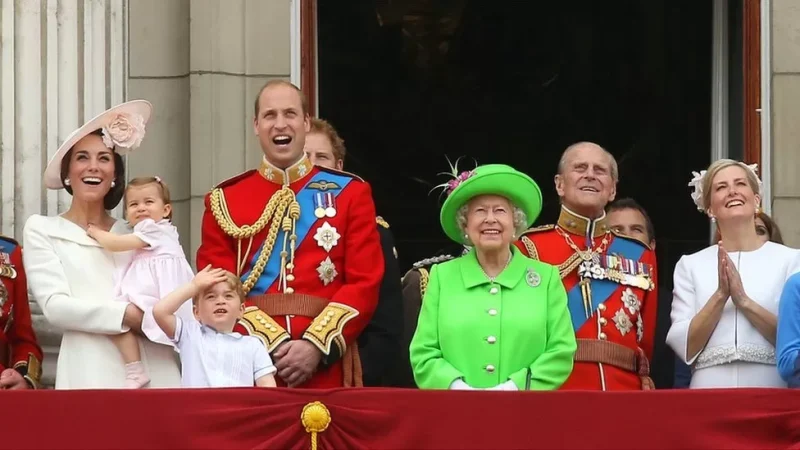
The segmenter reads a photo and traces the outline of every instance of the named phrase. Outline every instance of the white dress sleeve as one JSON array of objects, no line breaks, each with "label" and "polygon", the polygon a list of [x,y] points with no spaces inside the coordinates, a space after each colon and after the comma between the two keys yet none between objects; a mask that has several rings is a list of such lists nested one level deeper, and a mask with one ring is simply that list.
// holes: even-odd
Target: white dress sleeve
[{"label": "white dress sleeve", "polygon": [[52,324],[63,329],[105,334],[118,334],[129,330],[122,323],[127,303],[122,302],[100,301],[72,297],[71,289],[60,259],[53,247],[51,240],[44,231],[45,224],[40,216],[31,216],[24,227],[23,236],[23,262],[27,277],[34,299],[40,306],[47,320]]},{"label": "white dress sleeve", "polygon": [[158,248],[166,238],[165,226],[171,226],[169,221],[164,220],[157,222],[149,218],[141,221],[134,226],[133,230],[133,234],[149,245],[143,250],[154,250]]},{"label": "white dress sleeve", "polygon": [[675,268],[674,273],[674,280],[673,297],[671,313],[671,318],[672,324],[668,332],[666,339],[667,343],[681,360],[688,364],[692,364],[700,353],[699,352],[691,358],[687,357],[688,334],[690,323],[697,313],[696,306],[696,296],[694,282],[692,277],[687,267],[685,256],[680,259]]}]

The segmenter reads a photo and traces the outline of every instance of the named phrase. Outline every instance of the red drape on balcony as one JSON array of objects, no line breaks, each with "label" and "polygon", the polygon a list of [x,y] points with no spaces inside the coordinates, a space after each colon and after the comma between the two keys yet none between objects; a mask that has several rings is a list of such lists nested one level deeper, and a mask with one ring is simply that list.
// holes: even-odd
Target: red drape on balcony
[{"label": "red drape on balcony", "polygon": [[495,392],[431,391],[383,389],[346,389],[318,391],[251,389],[104,391],[0,391],[3,415],[0,448],[238,448],[310,449],[312,440],[301,423],[301,413],[306,405],[319,400],[330,413],[331,422],[325,431],[318,434],[318,449],[408,449],[613,448],[617,449],[680,448],[800,448],[800,390],[761,390],[757,389],[612,393],[586,392]]}]

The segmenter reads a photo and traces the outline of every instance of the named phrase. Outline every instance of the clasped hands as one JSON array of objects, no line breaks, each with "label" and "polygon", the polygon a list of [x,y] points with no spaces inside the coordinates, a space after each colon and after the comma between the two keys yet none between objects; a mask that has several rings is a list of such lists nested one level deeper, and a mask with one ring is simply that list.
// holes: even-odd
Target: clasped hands
[{"label": "clasped hands", "polygon": [[718,251],[718,287],[717,292],[723,300],[730,297],[736,306],[742,308],[747,307],[751,300],[745,293],[739,272],[728,255],[721,242],[719,242]]},{"label": "clasped hands", "polygon": [[277,375],[291,388],[299,386],[311,379],[318,367],[323,355],[321,351],[313,344],[306,340],[301,339],[288,341],[279,345],[272,355],[274,364],[277,370]]}]

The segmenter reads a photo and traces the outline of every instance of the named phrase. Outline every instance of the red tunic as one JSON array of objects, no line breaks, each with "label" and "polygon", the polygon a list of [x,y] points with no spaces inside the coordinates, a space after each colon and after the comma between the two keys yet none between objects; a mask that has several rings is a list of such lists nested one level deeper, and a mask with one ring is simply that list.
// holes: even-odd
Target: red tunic
[{"label": "red tunic", "polygon": [[[612,233],[606,223],[605,217],[594,221],[581,217],[563,208],[557,224],[534,228],[525,232],[516,245],[530,257],[558,266],[567,292],[576,289],[573,295],[569,295],[568,302],[577,338],[612,342],[636,351],[643,350],[648,360],[652,358],[656,322],[657,298],[656,260],[654,251],[639,241]],[[624,283],[605,281],[605,289],[591,288],[591,306],[587,305],[579,285],[578,265],[582,260],[579,253],[571,246],[569,240],[581,251],[587,250],[587,236],[592,236],[592,249],[602,250],[599,258],[604,266],[608,266],[606,256],[614,253],[614,249],[623,249],[638,257],[612,260],[622,266],[633,266],[633,270],[625,269],[630,273],[641,276],[628,277]],[[573,371],[561,389],[606,390],[642,390],[642,382],[639,374],[610,365],[593,362],[581,362],[576,360]],[[651,283],[647,289],[636,286],[630,280],[635,278],[639,282],[649,279]]]},{"label": "red tunic", "polygon": [[[280,198],[283,185],[286,181],[299,204],[300,216],[295,222],[296,246],[292,260],[290,241],[280,229],[275,236],[273,248],[262,272],[249,290],[248,297],[261,294],[289,293],[309,295],[329,300],[325,308],[318,316],[282,315],[271,317],[247,301],[244,317],[237,326],[236,331],[260,337],[271,353],[281,343],[288,340],[306,339],[316,345],[325,356],[327,368],[322,368],[302,387],[313,388],[342,387],[343,373],[340,358],[350,346],[356,347],[356,339],[369,321],[376,306],[384,267],[379,235],[375,225],[376,213],[369,185],[354,175],[314,166],[305,157],[284,172],[264,161],[259,170],[252,170],[220,184],[217,189],[224,195],[223,210],[227,207],[229,218],[237,227],[254,226],[272,198]],[[272,220],[251,238],[234,238],[219,225],[227,220],[214,216],[211,192],[206,198],[201,234],[201,245],[197,253],[197,266],[200,270],[208,264],[239,274],[248,290],[248,280],[268,236]],[[319,218],[314,214],[319,208],[335,210],[335,216]],[[285,240],[286,262],[280,263]]]},{"label": "red tunic", "polygon": [[0,236],[0,279],[2,283],[0,287],[0,372],[9,367],[16,369],[34,389],[40,385],[42,352],[33,329],[28,296],[26,276],[22,262],[21,246],[15,241],[9,238]]}]

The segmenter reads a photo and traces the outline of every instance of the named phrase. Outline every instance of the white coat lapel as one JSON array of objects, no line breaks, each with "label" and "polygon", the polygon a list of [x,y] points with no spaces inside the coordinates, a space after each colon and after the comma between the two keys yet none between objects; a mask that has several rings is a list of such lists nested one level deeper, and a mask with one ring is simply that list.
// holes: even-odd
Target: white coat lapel
[{"label": "white coat lapel", "polygon": [[[64,240],[87,246],[101,247],[99,243],[87,235],[85,230],[76,224],[60,216],[56,216],[54,222],[54,226],[48,227],[47,234],[53,238]],[[110,230],[113,232],[119,234],[130,232],[127,226],[123,221],[117,220]]]}]

